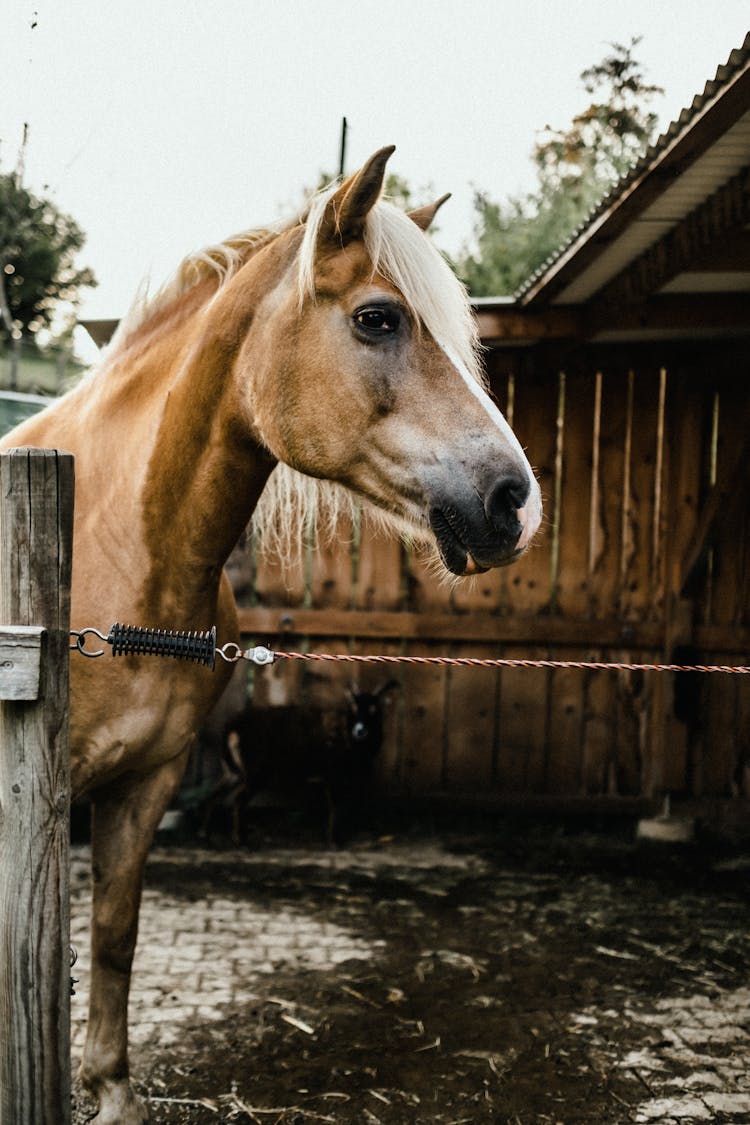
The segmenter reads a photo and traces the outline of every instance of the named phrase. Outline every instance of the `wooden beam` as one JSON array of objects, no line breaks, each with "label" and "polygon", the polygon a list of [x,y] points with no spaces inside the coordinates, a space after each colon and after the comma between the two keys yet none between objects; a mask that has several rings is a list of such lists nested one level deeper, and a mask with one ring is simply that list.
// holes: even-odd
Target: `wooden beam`
[{"label": "wooden beam", "polygon": [[46,631],[39,627],[0,627],[0,701],[29,701],[38,699],[40,681],[42,640]]},{"label": "wooden beam", "polygon": [[576,308],[551,308],[540,312],[523,309],[519,306],[499,304],[495,306],[475,306],[474,310],[478,325],[480,338],[483,344],[497,347],[504,346],[522,346],[536,343],[543,340],[574,338],[580,335],[580,314]]},{"label": "wooden beam", "polygon": [[749,297],[744,293],[713,293],[709,294],[665,294],[634,304],[598,300],[587,315],[585,333],[590,340],[606,340],[622,334],[674,333],[687,336],[701,330],[715,331],[738,330],[744,333],[750,332]]},{"label": "wooden beam", "polygon": [[239,609],[240,630],[243,634],[255,637],[314,636],[322,638],[354,637],[376,641],[396,639],[430,641],[447,645],[453,642],[477,642],[501,645],[561,645],[586,648],[627,647],[659,650],[663,643],[663,630],[658,623],[632,624],[611,619],[598,621],[541,616],[529,617],[500,616],[488,614],[455,614],[257,607]]}]

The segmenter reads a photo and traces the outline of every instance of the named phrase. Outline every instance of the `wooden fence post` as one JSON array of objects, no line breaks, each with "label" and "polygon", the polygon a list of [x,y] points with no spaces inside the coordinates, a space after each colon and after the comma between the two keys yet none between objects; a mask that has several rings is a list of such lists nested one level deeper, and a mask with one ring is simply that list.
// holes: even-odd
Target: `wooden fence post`
[{"label": "wooden fence post", "polygon": [[[10,684],[14,662],[5,648],[0,663],[0,972],[0,1125],[69,1125],[71,1119],[70,1058],[69,831],[70,779],[68,734],[70,591],[73,502],[73,459],[70,454],[40,449],[16,449],[0,453],[0,626],[42,627],[37,698],[28,699]],[[33,645],[33,629],[15,631],[28,634],[20,647]]]}]

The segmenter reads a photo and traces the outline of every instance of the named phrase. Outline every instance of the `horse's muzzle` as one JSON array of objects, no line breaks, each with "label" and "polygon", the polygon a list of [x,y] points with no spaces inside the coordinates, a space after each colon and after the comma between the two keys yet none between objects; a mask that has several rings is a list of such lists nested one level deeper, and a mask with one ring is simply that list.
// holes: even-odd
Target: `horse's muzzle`
[{"label": "horse's muzzle", "polygon": [[496,478],[483,492],[474,485],[437,490],[430,498],[429,519],[443,563],[449,571],[460,576],[479,573],[511,563],[523,553],[538,527],[541,519],[541,504],[537,481],[512,473]]}]

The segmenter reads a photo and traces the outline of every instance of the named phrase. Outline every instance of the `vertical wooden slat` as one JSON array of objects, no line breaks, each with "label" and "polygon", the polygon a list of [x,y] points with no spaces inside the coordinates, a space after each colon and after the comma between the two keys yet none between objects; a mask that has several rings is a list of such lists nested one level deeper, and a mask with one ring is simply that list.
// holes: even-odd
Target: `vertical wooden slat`
[{"label": "vertical wooden slat", "polygon": [[595,445],[595,462],[592,468],[592,510],[590,528],[589,586],[591,611],[594,617],[610,617],[615,615],[619,606],[621,573],[620,562],[622,543],[623,472],[627,417],[627,378],[618,372],[606,371],[596,379],[601,389],[600,412],[596,425]]},{"label": "vertical wooden slat", "polygon": [[[664,446],[666,450],[664,473],[664,498],[667,532],[664,549],[665,583],[665,657],[670,658],[675,644],[689,641],[692,631],[693,606],[680,597],[680,573],[683,556],[694,531],[704,479],[705,459],[703,455],[708,421],[707,402],[703,377],[696,378],[688,369],[667,370]],[[673,714],[673,678],[660,677],[654,685],[653,726],[649,749],[649,766],[644,786],[648,795],[668,791],[684,791],[688,783],[688,757],[690,733],[685,724]]]},{"label": "vertical wooden slat", "polygon": [[[403,764],[403,783],[406,791],[416,793],[440,789],[443,783],[446,692],[449,671],[443,666],[418,667],[406,665],[403,674],[403,719],[401,729]],[[434,645],[415,643],[408,646],[408,655],[439,655],[439,651]]]},{"label": "vertical wooden slat", "polygon": [[[726,498],[721,516],[716,522],[712,545],[713,551],[713,564],[710,618],[711,623],[728,628],[738,624],[747,605],[742,599],[742,563],[748,519],[747,482],[750,478],[750,471],[745,465],[745,474],[735,482],[735,490]],[[747,390],[737,379],[724,379],[717,383],[716,420],[716,437],[714,481],[721,475],[724,468],[733,465],[737,450],[746,438],[747,414]]]},{"label": "vertical wooden slat", "polygon": [[[557,795],[578,795],[583,787],[582,748],[585,679],[583,672],[568,670],[554,670],[550,676],[550,695],[545,778],[546,792]],[[553,658],[563,660],[580,658],[577,651],[564,648],[556,648]]]},{"label": "vertical wooden slat", "polygon": [[[509,791],[539,794],[545,792],[545,763],[547,728],[548,673],[540,669],[509,669],[502,670],[498,721],[499,731],[499,746],[496,759],[496,777],[501,788]],[[545,658],[548,654],[546,649],[536,647],[523,651],[523,656],[532,659]],[[507,651],[505,655],[512,656],[519,655],[517,649]]]},{"label": "vertical wooden slat", "polygon": [[0,1122],[4,1125],[67,1125],[70,1121],[69,877],[68,835],[70,799],[70,771],[68,743],[70,590],[73,507],[73,457],[55,451],[23,449],[0,453],[0,620],[5,624],[39,625],[47,629],[39,698],[33,702],[0,704],[0,1056]]},{"label": "vertical wooden slat", "polygon": [[406,607],[415,612],[450,612],[452,608],[452,596],[453,584],[445,575],[444,570],[439,562],[419,550],[407,549],[404,553],[403,564],[404,582],[407,592]]},{"label": "vertical wooden slat", "polygon": [[[744,464],[734,482],[734,489],[726,498],[720,518],[716,522],[709,553],[710,569],[710,600],[706,613],[712,624],[730,631],[740,624],[748,608],[743,576],[747,561],[750,518],[748,514],[747,489],[750,484],[750,468]],[[700,732],[702,755],[701,778],[706,795],[725,796],[737,787],[742,729],[738,724],[740,677],[710,676],[704,686],[705,717]],[[727,376],[717,372],[714,385],[715,393],[713,457],[710,468],[711,484],[725,474],[724,469],[733,467],[737,450],[746,438],[746,390],[733,375]]]},{"label": "vertical wooden slat", "polygon": [[364,516],[359,547],[359,562],[356,587],[353,600],[353,607],[368,610],[374,609],[397,610],[401,608],[404,596],[402,573],[403,562],[401,542],[394,536],[388,536],[377,528],[373,521]]},{"label": "vertical wooden slat", "polygon": [[[558,380],[555,475],[550,533],[552,537],[550,582],[551,590],[550,608],[554,614],[579,599],[582,585],[581,576],[585,576],[585,539],[580,530],[587,525],[582,501],[590,498],[590,457],[580,457],[580,421],[588,419],[589,398],[577,409],[577,398],[571,395],[577,382],[561,371]],[[584,731],[585,679],[583,675],[554,672],[549,676],[548,722],[545,774],[545,786],[548,792],[559,794],[580,792],[582,784],[582,738]],[[576,650],[557,649],[551,654],[557,659],[576,659]],[[570,443],[579,459],[571,460],[568,449]],[[578,572],[570,574],[571,564]],[[579,415],[573,422],[570,415]],[[571,599],[570,586],[575,588]]]},{"label": "vertical wooden slat", "polygon": [[651,533],[651,603],[650,610],[652,617],[663,620],[665,612],[666,562],[666,539],[668,527],[666,508],[664,475],[666,419],[667,371],[662,366],[658,372],[658,387],[656,411],[656,428],[654,438],[654,472],[653,519]]},{"label": "vertical wooden slat", "polygon": [[[585,795],[615,795],[617,791],[616,776],[617,726],[616,709],[613,704],[615,690],[611,674],[587,673],[584,692],[582,771],[581,787]],[[606,659],[609,654],[597,649],[586,652],[586,658],[594,661]]]},{"label": "vertical wooden slat", "polygon": [[[550,505],[554,506],[558,432],[559,383],[557,370],[540,366],[533,369],[528,366],[515,372],[513,384],[513,427],[539,479],[545,507],[545,521],[528,553],[509,569],[501,595],[504,611],[515,616],[529,616],[549,611],[552,594],[551,580],[553,543],[549,530],[551,522]],[[521,778],[524,791],[535,793],[544,792],[547,723],[549,715],[549,676],[543,672],[504,669],[500,683],[500,696],[497,708],[497,739],[494,753],[496,777],[499,785],[518,786]],[[522,654],[532,658],[549,656],[548,649],[538,647]],[[498,637],[502,643],[502,618]]]},{"label": "vertical wooden slat", "polygon": [[[496,709],[496,695],[499,684],[498,673],[485,669],[454,668],[450,678],[446,719],[446,744],[445,785],[452,790],[489,790],[493,782],[494,766],[493,758]],[[493,657],[495,650],[487,646],[454,646],[450,655],[476,655],[481,658]]]},{"label": "vertical wooden slat", "polygon": [[[590,371],[567,372],[562,435],[558,559],[555,602],[558,613],[569,618],[585,617],[589,609],[589,535],[592,506],[592,480],[599,480],[593,472],[595,439],[598,457],[598,412],[601,392],[600,383]],[[582,674],[571,679],[560,674],[554,678],[550,703],[550,745],[548,757],[548,782],[550,786],[562,785],[570,791],[603,793],[604,764],[611,743],[601,737],[601,723],[589,693],[591,686],[590,676]],[[606,684],[605,713],[609,708],[609,691]],[[578,658],[581,654],[572,649],[568,655]],[[561,658],[562,650],[555,649],[553,655]]]},{"label": "vertical wooden slat", "polygon": [[313,543],[311,556],[309,594],[310,604],[318,608],[350,608],[352,597],[352,579],[353,573],[352,558],[353,530],[350,517],[341,515],[334,530],[329,534],[324,532]]},{"label": "vertical wooden slat", "polygon": [[535,614],[549,609],[551,594],[550,582],[552,550],[552,538],[549,533],[550,507],[554,505],[558,409],[558,370],[525,371],[516,377],[514,403],[514,429],[539,479],[545,507],[545,521],[528,553],[515,564],[508,575],[508,612],[515,614]]}]

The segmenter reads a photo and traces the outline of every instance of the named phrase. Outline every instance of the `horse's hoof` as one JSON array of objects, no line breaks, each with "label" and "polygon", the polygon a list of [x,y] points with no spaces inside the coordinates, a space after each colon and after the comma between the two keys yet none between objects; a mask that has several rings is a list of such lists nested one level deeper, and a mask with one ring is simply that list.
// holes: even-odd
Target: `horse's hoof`
[{"label": "horse's hoof", "polygon": [[99,1111],[88,1125],[148,1125],[149,1119],[148,1110],[141,1100],[137,1097],[129,1083],[108,1083],[105,1090],[100,1091],[99,1098]]}]

